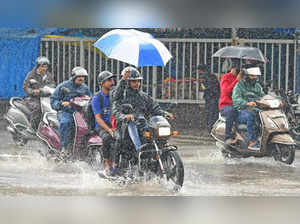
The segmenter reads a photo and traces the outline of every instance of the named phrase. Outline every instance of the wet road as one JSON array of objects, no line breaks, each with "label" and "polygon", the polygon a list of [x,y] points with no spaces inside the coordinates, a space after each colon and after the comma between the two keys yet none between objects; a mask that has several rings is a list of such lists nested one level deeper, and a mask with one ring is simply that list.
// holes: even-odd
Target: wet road
[{"label": "wet road", "polygon": [[169,190],[167,184],[163,181],[156,179],[149,181],[140,181],[137,183],[130,183],[123,185],[116,183],[112,183],[102,179],[84,163],[61,164],[57,164],[47,161],[36,152],[38,148],[45,147],[36,142],[31,142],[24,148],[20,148],[16,147],[7,133],[0,131],[0,138],[1,142],[0,151],[0,195],[8,195],[12,196],[21,195],[33,195],[50,196],[57,195],[61,196],[82,195],[87,195],[91,196],[98,195],[115,195],[126,196],[137,195],[158,196],[162,195],[197,196],[235,196],[244,195],[255,196],[300,195],[300,150],[296,154],[296,160],[292,166],[288,166],[275,161],[271,158],[259,158],[237,159],[225,160],[213,144],[199,144],[195,142],[184,142],[177,141],[179,148],[185,167],[185,177],[184,186],[179,193],[174,193]]}]

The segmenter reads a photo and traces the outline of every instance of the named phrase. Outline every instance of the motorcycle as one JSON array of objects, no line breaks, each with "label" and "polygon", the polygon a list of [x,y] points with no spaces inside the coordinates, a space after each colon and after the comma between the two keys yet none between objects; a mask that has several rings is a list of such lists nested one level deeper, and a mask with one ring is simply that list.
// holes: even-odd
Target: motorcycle
[{"label": "motorcycle", "polygon": [[[12,97],[9,102],[10,107],[7,112],[4,116],[4,118],[8,123],[7,129],[9,133],[10,133],[15,144],[19,146],[25,146],[29,140],[39,140],[36,134],[36,130],[33,129],[30,122],[30,118],[32,111],[27,107],[25,102],[23,98],[17,97]],[[56,115],[56,111],[51,108],[50,101],[50,96],[56,89],[51,86],[45,86],[39,89],[40,91],[40,101],[42,114],[49,112]],[[29,81],[32,86],[38,82],[33,79]]]},{"label": "motorcycle", "polygon": [[278,90],[278,95],[280,96],[284,103],[284,110],[288,118],[289,123],[290,127],[290,132],[292,136],[296,142],[299,147],[300,143],[300,101],[299,94],[293,94],[291,90],[290,89],[287,93],[283,90]]},{"label": "motorcycle", "polygon": [[[116,157],[118,174],[121,176],[133,176],[137,167],[139,177],[140,176],[145,176],[148,174],[153,174],[160,178],[164,178],[173,185],[174,190],[178,190],[183,186],[184,178],[184,166],[181,157],[177,152],[178,148],[173,145],[169,145],[168,140],[172,135],[176,137],[178,133],[176,131],[172,132],[170,124],[164,116],[154,116],[147,120],[142,116],[134,115],[136,121],[126,121],[122,122],[120,130],[120,143],[118,148]],[[134,114],[132,106],[129,104],[123,104],[122,109],[124,114]],[[138,129],[141,125],[144,129]]]},{"label": "motorcycle", "polygon": [[103,169],[103,159],[101,151],[102,139],[98,136],[96,132],[89,130],[89,127],[85,112],[90,100],[90,96],[80,96],[74,98],[70,100],[70,106],[76,109],[73,113],[74,123],[74,130],[72,134],[74,140],[71,143],[69,147],[72,149],[72,156],[69,158],[61,158],[60,153],[61,149],[60,144],[60,140],[58,132],[59,123],[56,114],[50,112],[46,112],[43,116],[42,120],[39,125],[37,135],[41,140],[47,144],[48,150],[44,155],[49,159],[61,160],[68,161],[84,161],[88,163],[94,170],[98,171]]},{"label": "motorcycle", "polygon": [[289,123],[287,117],[282,110],[283,104],[281,100],[270,95],[266,95],[256,102],[259,113],[258,111],[259,118],[259,133],[260,149],[255,151],[248,149],[247,126],[244,124],[236,124],[233,131],[238,139],[238,142],[234,145],[229,145],[225,144],[225,127],[226,119],[220,116],[218,121],[214,125],[211,134],[216,141],[217,147],[221,149],[222,153],[225,158],[246,158],[251,156],[256,157],[272,157],[276,160],[286,164],[292,164],[295,157],[295,143],[289,132]]}]

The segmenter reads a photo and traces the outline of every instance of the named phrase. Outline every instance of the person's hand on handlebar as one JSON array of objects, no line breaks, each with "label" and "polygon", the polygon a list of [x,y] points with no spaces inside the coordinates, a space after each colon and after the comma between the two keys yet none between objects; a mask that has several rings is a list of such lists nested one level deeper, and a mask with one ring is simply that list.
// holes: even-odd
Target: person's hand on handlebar
[{"label": "person's hand on handlebar", "polygon": [[132,114],[129,114],[125,115],[125,118],[129,121],[134,121],[135,120],[133,115]]},{"label": "person's hand on handlebar", "polygon": [[33,91],[34,95],[39,95],[40,94],[40,90],[38,89],[34,89]]},{"label": "person's hand on handlebar", "polygon": [[248,102],[247,105],[251,107],[257,106],[256,102],[251,101],[253,102]]},{"label": "person's hand on handlebar", "polygon": [[168,111],[166,115],[168,115],[166,116],[170,118],[170,120],[174,120],[174,116],[171,112],[170,114]]},{"label": "person's hand on handlebar", "polygon": [[70,102],[66,101],[64,102],[62,102],[62,106],[65,107],[70,107]]}]

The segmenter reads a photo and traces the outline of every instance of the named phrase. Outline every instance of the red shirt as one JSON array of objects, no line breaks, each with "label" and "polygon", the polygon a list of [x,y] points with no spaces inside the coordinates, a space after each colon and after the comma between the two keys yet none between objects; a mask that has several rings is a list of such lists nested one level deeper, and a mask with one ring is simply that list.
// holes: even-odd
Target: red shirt
[{"label": "red shirt", "polygon": [[231,106],[233,105],[232,96],[233,89],[236,84],[238,81],[236,78],[238,77],[232,73],[227,73],[221,78],[220,83],[220,87],[221,93],[219,103],[219,107],[220,111],[223,107],[227,106]]}]

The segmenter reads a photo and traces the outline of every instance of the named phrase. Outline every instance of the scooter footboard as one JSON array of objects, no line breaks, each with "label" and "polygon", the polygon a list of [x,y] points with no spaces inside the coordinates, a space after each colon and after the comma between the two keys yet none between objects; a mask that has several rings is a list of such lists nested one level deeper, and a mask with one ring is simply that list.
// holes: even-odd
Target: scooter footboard
[{"label": "scooter footboard", "polygon": [[288,145],[295,145],[295,142],[291,136],[287,133],[279,133],[281,134],[277,134],[273,135],[273,136],[270,142],[273,143],[283,144]]}]

